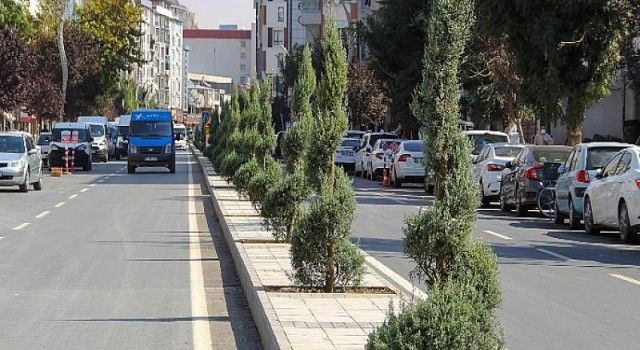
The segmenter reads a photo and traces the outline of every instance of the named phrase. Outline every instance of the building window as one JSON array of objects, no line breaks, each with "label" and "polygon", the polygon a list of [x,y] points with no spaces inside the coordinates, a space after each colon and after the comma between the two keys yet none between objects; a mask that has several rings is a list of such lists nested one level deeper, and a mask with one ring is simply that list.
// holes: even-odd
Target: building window
[{"label": "building window", "polygon": [[284,7],[280,6],[279,8],[278,6],[278,22],[284,22],[284,13],[285,15]]},{"label": "building window", "polygon": [[246,48],[246,42],[245,41],[241,41],[241,48]]},{"label": "building window", "polygon": [[246,70],[246,66],[247,65],[243,64],[240,66],[240,70],[243,72],[247,71]]},{"label": "building window", "polygon": [[241,59],[244,60],[246,59],[246,53],[242,52],[244,53],[241,53]]},{"label": "building window", "polygon": [[283,45],[284,43],[284,31],[282,30],[274,30],[273,33],[274,37],[273,42],[274,45]]}]

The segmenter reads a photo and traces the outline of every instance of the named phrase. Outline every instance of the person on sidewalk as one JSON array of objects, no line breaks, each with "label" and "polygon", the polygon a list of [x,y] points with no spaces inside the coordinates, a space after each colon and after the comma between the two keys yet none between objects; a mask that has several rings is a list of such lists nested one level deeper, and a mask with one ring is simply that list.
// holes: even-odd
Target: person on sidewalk
[{"label": "person on sidewalk", "polygon": [[534,140],[534,144],[537,145],[552,145],[554,144],[552,136],[546,133],[546,129],[544,125],[542,126],[541,126],[539,131],[537,135],[535,136]]}]

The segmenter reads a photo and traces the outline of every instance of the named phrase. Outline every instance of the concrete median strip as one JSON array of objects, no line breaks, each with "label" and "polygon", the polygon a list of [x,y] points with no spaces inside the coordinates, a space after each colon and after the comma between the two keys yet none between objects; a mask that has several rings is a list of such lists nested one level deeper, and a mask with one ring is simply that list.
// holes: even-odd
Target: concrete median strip
[{"label": "concrete median strip", "polygon": [[348,349],[363,348],[371,331],[380,326],[386,317],[390,303],[397,311],[402,302],[408,302],[413,298],[422,298],[426,296],[401,277],[378,262],[371,256],[366,255],[367,269],[364,285],[372,290],[378,290],[382,293],[367,294],[353,293],[291,293],[295,286],[290,278],[289,244],[275,242],[271,233],[262,227],[260,217],[249,201],[239,197],[232,186],[214,173],[209,162],[197,149],[191,148],[202,171],[220,227],[230,251],[243,289],[246,295],[253,318],[265,349]]}]

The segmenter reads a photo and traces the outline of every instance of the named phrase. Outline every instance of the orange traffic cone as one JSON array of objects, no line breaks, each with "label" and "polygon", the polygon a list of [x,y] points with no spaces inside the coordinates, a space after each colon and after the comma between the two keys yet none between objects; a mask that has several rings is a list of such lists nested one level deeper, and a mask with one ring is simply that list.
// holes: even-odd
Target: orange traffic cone
[{"label": "orange traffic cone", "polygon": [[389,173],[389,169],[385,167],[383,170],[383,187],[389,187],[391,186]]}]

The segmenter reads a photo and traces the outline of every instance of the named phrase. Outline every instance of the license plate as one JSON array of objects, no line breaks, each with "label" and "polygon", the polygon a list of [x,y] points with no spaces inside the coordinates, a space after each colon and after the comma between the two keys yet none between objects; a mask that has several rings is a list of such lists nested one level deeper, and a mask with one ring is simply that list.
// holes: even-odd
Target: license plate
[{"label": "license plate", "polygon": [[423,158],[419,157],[421,158],[416,157],[415,159],[414,157],[414,163],[419,164],[421,165],[423,160]]},{"label": "license plate", "polygon": [[341,155],[344,156],[351,156],[352,154],[351,152],[347,151],[341,151]]},{"label": "license plate", "polygon": [[145,161],[152,162],[159,160],[156,158],[158,157],[145,157]]}]

